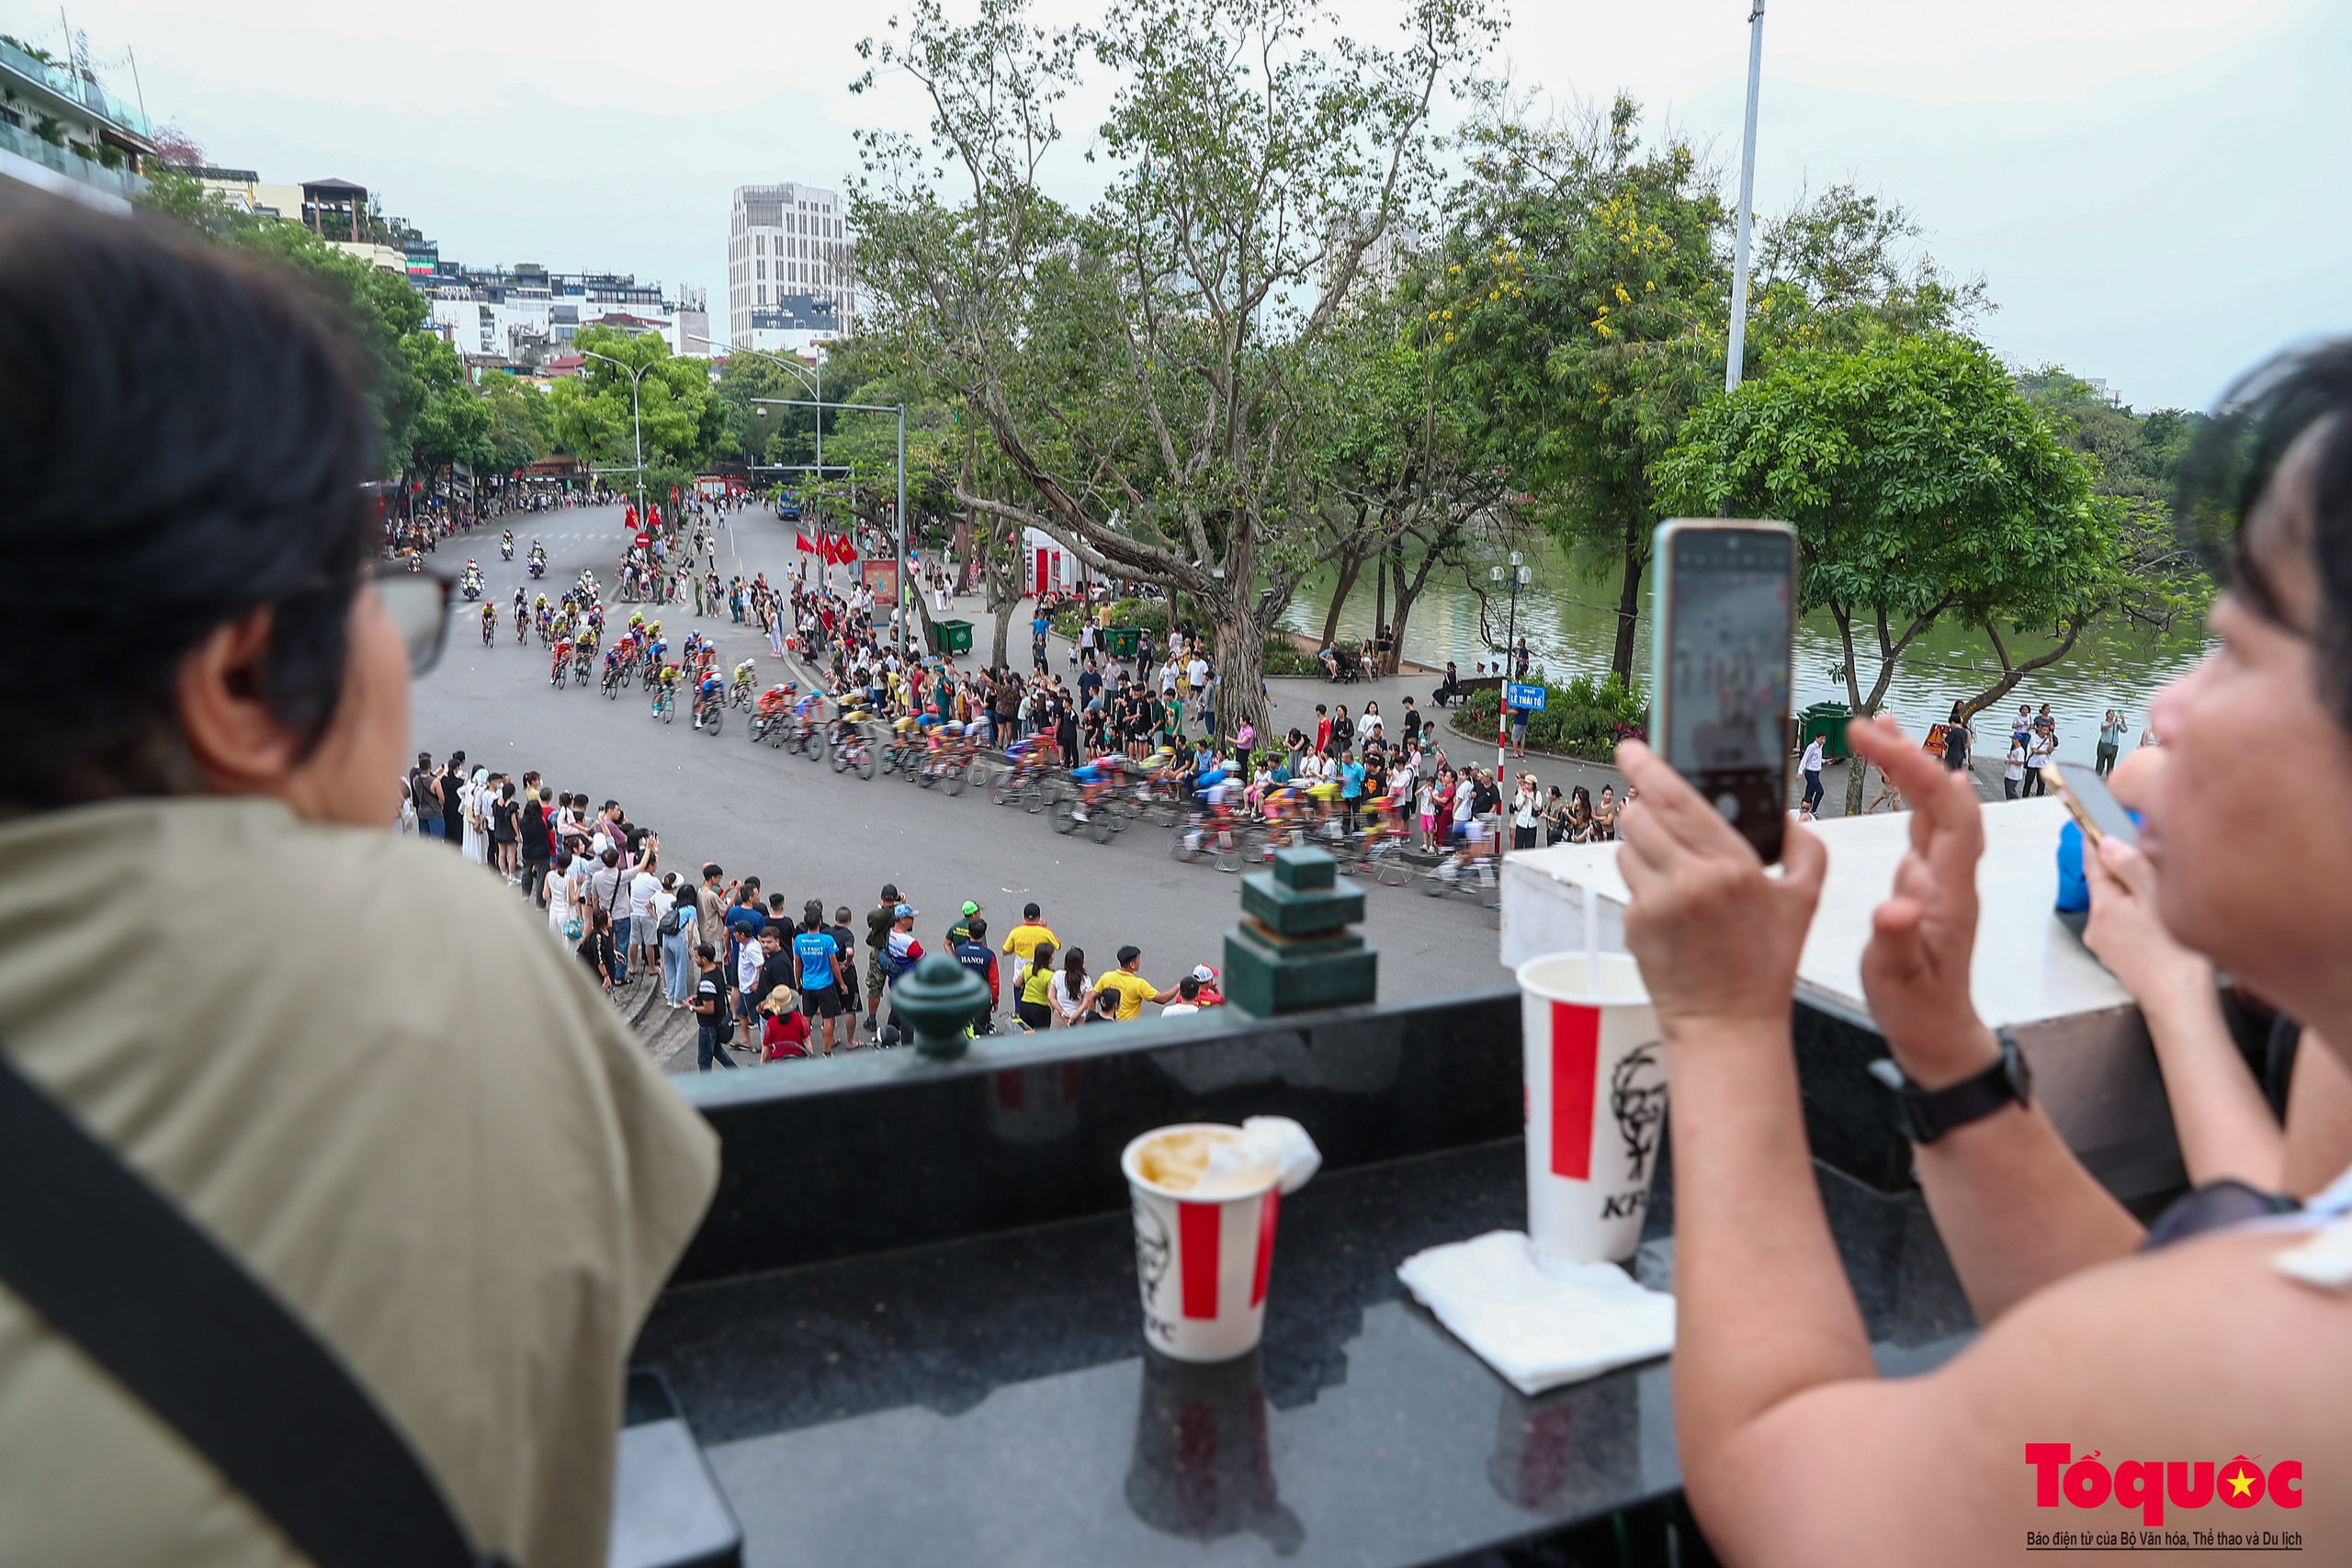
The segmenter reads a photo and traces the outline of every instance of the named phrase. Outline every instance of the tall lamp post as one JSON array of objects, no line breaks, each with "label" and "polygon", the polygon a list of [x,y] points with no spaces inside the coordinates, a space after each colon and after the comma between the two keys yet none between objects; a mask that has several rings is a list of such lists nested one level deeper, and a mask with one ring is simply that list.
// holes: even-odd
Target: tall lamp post
[{"label": "tall lamp post", "polygon": [[629,377],[632,386],[632,415],[638,513],[640,526],[646,526],[647,513],[644,499],[639,386],[644,370],[650,368],[651,361],[644,367],[632,368],[624,361],[595,351],[582,349],[583,355],[614,365]]},{"label": "tall lamp post", "polygon": [[721,350],[729,355],[743,354],[761,358],[798,377],[810,389],[816,411],[815,428],[815,466],[820,483],[824,476],[822,451],[822,413],[825,407],[821,393],[821,357],[818,358],[813,367],[802,365],[797,360],[757,349],[717,343],[706,336],[698,336],[692,341],[700,342],[707,350]]},{"label": "tall lamp post", "polygon": [[1751,39],[1738,212],[1736,216],[1734,283],[1725,380],[1725,391],[1736,391],[1742,378],[1748,283],[1754,168],[1757,140],[1760,75],[1761,27],[1767,0],[1753,0],[1750,16]]},{"label": "tall lamp post", "polygon": [[1498,733],[1496,783],[1498,792],[1506,768],[1510,724],[1512,711],[1509,702],[1510,687],[1516,682],[1516,602],[1519,592],[1532,581],[1532,569],[1525,565],[1522,552],[1511,551],[1507,577],[1506,568],[1498,565],[1490,568],[1490,581],[1499,588],[1509,581],[1510,607],[1504,662],[1504,682],[1498,710]]},{"label": "tall lamp post", "polygon": [[897,493],[896,527],[897,557],[893,564],[898,615],[898,649],[902,661],[906,654],[909,582],[906,569],[907,486],[905,449],[906,438],[906,404],[873,405],[852,403],[818,404],[806,400],[753,399],[753,404],[793,407],[831,408],[842,411],[895,413],[897,420]]}]

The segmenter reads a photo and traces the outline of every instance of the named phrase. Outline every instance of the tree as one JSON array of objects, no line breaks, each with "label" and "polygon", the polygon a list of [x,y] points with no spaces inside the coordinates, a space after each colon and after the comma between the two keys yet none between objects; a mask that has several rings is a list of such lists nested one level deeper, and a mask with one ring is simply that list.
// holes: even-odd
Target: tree
[{"label": "tree", "polygon": [[2021,376],[2018,386],[2065,444],[2090,461],[2097,493],[2116,499],[2121,516],[2124,587],[2115,606],[2126,619],[2165,630],[2183,617],[2202,614],[2214,587],[2176,513],[2174,503],[2182,464],[2208,418],[2200,412],[2167,408],[2142,417],[2088,383],[2053,365]]},{"label": "tree", "polygon": [[545,397],[529,384],[507,376],[486,377],[479,390],[490,415],[487,464],[496,472],[510,473],[548,456],[552,446],[548,437]]},{"label": "tree", "polygon": [[[1786,355],[1768,376],[1712,399],[1694,412],[1653,477],[1670,505],[1686,513],[1732,513],[1787,520],[1798,530],[1801,609],[1828,608],[1842,639],[1841,674],[1857,716],[1878,711],[1904,651],[1941,617],[1952,615],[1981,627],[2004,668],[2001,679],[1964,705],[1972,713],[2002,697],[2030,671],[2062,659],[2113,594],[2117,560],[2117,510],[2093,494],[2088,467],[2058,441],[1989,351],[1967,338],[1940,334],[1891,340],[1851,355],[1814,349]],[[2054,628],[2054,647],[2023,658],[2001,632]],[[1846,809],[1860,810],[1864,770],[1849,774]],[[1865,692],[1860,665],[1873,654],[1878,670]]]},{"label": "tree", "polygon": [[1321,507],[1329,536],[1319,552],[1338,571],[1323,630],[1323,643],[1334,642],[1341,611],[1367,564],[1374,568],[1374,626],[1386,626],[1395,636],[1385,660],[1385,672],[1395,672],[1414,603],[1438,570],[1465,568],[1473,525],[1480,520],[1498,523],[1510,513],[1511,478],[1498,455],[1481,441],[1466,411],[1475,404],[1476,386],[1464,385],[1466,367],[1442,350],[1442,332],[1417,310],[1363,310],[1332,336],[1324,373],[1335,383],[1334,415],[1321,426]]},{"label": "tree", "polygon": [[1533,126],[1494,113],[1470,130],[1468,172],[1449,213],[1448,265],[1421,301],[1424,317],[1480,395],[1481,437],[1505,455],[1547,530],[1571,549],[1589,549],[1619,574],[1619,619],[1610,666],[1630,687],[1644,574],[1660,504],[1649,479],[1653,463],[1669,448],[1686,413],[1722,378],[1730,276],[1718,239],[1728,222],[1713,170],[1681,139],[1645,148],[1637,133],[1639,107],[1621,96],[1606,113],[1570,126]]},{"label": "tree", "polygon": [[1810,349],[1857,350],[1895,337],[1965,331],[1990,305],[1982,277],[1955,281],[1916,243],[1924,230],[1904,206],[1840,183],[1815,196],[1803,193],[1788,213],[1763,225],[1757,238],[1751,307],[1742,375],[1766,374],[1780,354]]},{"label": "tree", "polygon": [[388,471],[408,468],[414,439],[413,426],[455,362],[424,350],[429,307],[403,275],[385,271],[334,248],[298,223],[252,214],[219,200],[185,169],[161,166],[152,171],[143,205],[211,240],[280,265],[315,289],[359,344],[370,369],[369,394],[380,419],[383,458]]},{"label": "tree", "polygon": [[630,470],[616,488],[634,490],[641,483],[634,465],[643,461],[642,489],[648,502],[665,501],[673,490],[684,487],[706,464],[737,450],[727,408],[712,388],[707,360],[671,356],[663,338],[650,333],[631,338],[616,329],[597,325],[581,331],[574,348],[590,355],[581,376],[557,382],[550,389],[547,408],[548,430],[560,446],[601,468]]},{"label": "tree", "polygon": [[[1338,34],[1308,0],[1114,0],[1099,24],[1053,32],[1030,23],[1022,0],[981,0],[975,22],[951,26],[936,0],[916,0],[899,38],[860,48],[922,89],[933,111],[928,138],[866,132],[854,209],[870,330],[926,371],[986,429],[1014,479],[1011,496],[959,487],[958,500],[978,514],[1046,533],[1094,570],[1184,592],[1214,628],[1219,726],[1266,722],[1259,679],[1263,642],[1313,558],[1308,428],[1328,411],[1306,365],[1339,315],[1364,254],[1431,181],[1430,116],[1441,92],[1483,54],[1497,28],[1482,0],[1411,0],[1403,46],[1392,52]],[[1081,213],[1047,194],[1043,173],[1082,58],[1108,75],[1108,107],[1090,158],[1109,166],[1102,196]]]}]

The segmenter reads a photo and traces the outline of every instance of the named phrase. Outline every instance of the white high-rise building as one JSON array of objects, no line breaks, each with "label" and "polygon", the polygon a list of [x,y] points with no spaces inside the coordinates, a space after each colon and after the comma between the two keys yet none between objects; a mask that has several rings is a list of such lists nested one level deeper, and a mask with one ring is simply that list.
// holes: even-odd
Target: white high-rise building
[{"label": "white high-rise building", "polygon": [[855,302],[854,245],[846,231],[846,206],[837,192],[788,183],[737,187],[733,195],[729,232],[728,340],[735,344],[775,352],[805,352],[812,343],[846,337],[854,326]]}]

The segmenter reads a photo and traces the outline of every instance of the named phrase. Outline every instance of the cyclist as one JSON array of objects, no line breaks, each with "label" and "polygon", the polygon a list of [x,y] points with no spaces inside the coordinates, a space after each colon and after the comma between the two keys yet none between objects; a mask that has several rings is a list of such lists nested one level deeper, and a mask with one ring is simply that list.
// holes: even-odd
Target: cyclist
[{"label": "cyclist", "polygon": [[485,602],[481,607],[481,636],[484,646],[488,647],[492,643],[496,632],[498,611],[494,602]]},{"label": "cyclist", "polygon": [[1080,787],[1080,795],[1074,811],[1074,819],[1080,823],[1091,820],[1091,809],[1114,787],[1125,761],[1124,755],[1104,752],[1073,771],[1072,778]]},{"label": "cyclist", "polygon": [[513,560],[514,543],[513,531],[508,529],[502,532],[502,555],[503,559],[509,561]]},{"label": "cyclist", "polygon": [[705,671],[697,684],[694,710],[694,728],[698,729],[704,727],[707,717],[716,712],[724,703],[722,684],[715,673]]}]

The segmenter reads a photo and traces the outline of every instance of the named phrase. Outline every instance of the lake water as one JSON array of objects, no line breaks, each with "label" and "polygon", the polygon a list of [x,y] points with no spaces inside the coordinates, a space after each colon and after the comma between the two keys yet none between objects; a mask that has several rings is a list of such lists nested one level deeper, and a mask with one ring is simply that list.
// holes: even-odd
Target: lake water
[{"label": "lake water", "polygon": [[[2058,721],[2061,759],[2091,761],[2103,710],[2117,707],[2132,728],[2126,747],[2136,743],[2150,695],[2204,655],[2209,644],[2200,623],[2185,623],[2166,636],[2104,619],[2085,635],[2066,659],[2033,674],[1975,722],[1980,751],[2004,746],[2005,721],[2019,703],[2050,704]],[[1556,685],[1580,673],[1598,679],[1607,673],[1616,622],[1617,579],[1582,575],[1566,555],[1548,547],[1530,555],[1536,581],[1519,595],[1517,625],[1541,671]],[[1998,678],[1998,666],[1981,631],[1947,619],[1914,643],[1902,657],[1883,706],[1915,731],[1948,715],[1951,702],[1984,691]],[[1456,572],[1444,581],[1434,578],[1415,605],[1405,634],[1404,657],[1434,667],[1453,659],[1465,677],[1505,645],[1508,599],[1492,597],[1482,634],[1479,600]],[[1848,698],[1844,682],[1831,677],[1843,657],[1835,621],[1824,611],[1801,623],[1794,653],[1794,706]],[[1304,588],[1283,619],[1285,627],[1319,637],[1334,578],[1328,572]],[[1342,608],[1340,628],[1342,639],[1363,638],[1374,632],[1374,582],[1367,570]],[[1877,676],[1875,636],[1857,628],[1858,660],[1865,695]],[[1636,683],[1648,690],[1652,632],[1645,609],[1634,649]],[[2009,637],[2013,658],[2030,658],[2051,646],[2048,638]]]}]

